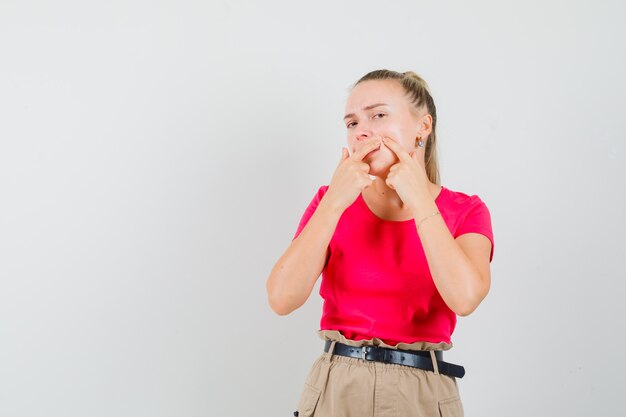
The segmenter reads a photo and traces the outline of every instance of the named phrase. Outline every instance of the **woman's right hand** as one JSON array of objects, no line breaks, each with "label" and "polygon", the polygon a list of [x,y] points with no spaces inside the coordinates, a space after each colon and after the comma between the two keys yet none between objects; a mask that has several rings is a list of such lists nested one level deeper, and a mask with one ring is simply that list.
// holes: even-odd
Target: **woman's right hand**
[{"label": "woman's right hand", "polygon": [[382,143],[380,139],[377,141],[373,141],[368,144],[363,146],[350,156],[346,147],[342,147],[342,157],[334,173],[327,191],[324,197],[330,200],[334,206],[338,207],[343,211],[353,203],[364,188],[370,186],[373,182],[368,173],[370,169],[369,165],[362,160],[368,153],[380,147]]}]

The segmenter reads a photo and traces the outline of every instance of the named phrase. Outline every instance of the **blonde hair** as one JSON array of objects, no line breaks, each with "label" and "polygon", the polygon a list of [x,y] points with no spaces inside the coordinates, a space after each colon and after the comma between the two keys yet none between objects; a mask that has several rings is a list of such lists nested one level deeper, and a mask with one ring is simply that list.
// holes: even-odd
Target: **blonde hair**
[{"label": "blonde hair", "polygon": [[436,108],[428,85],[424,79],[414,72],[408,71],[402,73],[395,71],[384,69],[369,72],[358,80],[351,88],[353,88],[360,83],[369,80],[397,80],[403,87],[410,101],[415,107],[413,112],[416,114],[425,106],[432,119],[432,129],[427,139],[422,137],[426,141],[424,161],[425,159],[425,169],[429,180],[435,184],[440,185],[440,179],[436,143],[436,129],[437,119]]}]

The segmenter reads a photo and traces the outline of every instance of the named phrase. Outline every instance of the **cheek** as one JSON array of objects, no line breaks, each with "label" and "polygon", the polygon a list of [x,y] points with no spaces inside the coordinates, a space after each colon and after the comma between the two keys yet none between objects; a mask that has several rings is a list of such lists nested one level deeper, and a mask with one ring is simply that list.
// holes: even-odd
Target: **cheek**
[{"label": "cheek", "polygon": [[394,140],[402,147],[406,149],[411,149],[414,148],[415,138],[411,137],[412,133],[406,131],[398,128],[390,129],[388,135]]},{"label": "cheek", "polygon": [[381,126],[381,129],[377,133],[377,135],[386,136],[391,138],[397,142],[402,143],[406,134],[401,127],[396,124],[391,124],[391,123],[385,126]]}]

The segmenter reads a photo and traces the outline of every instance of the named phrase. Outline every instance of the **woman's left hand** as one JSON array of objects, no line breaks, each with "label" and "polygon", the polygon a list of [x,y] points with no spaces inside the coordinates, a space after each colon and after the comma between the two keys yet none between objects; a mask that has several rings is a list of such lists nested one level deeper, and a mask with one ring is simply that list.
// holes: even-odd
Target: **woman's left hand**
[{"label": "woman's left hand", "polygon": [[399,162],[391,166],[385,182],[390,188],[394,189],[405,204],[413,210],[417,210],[424,198],[431,197],[428,187],[429,183],[424,164],[425,147],[418,147],[410,153],[406,151],[395,141],[388,137],[383,137],[383,144],[393,151],[397,155]]}]

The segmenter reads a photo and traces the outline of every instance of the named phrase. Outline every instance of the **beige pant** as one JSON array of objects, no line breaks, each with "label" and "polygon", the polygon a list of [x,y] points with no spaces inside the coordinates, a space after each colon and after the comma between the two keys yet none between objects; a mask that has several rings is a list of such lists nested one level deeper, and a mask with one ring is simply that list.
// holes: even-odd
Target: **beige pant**
[{"label": "beige pant", "polygon": [[376,339],[355,341],[346,338],[337,331],[322,330],[318,332],[322,339],[333,341],[328,352],[323,352],[313,364],[306,378],[297,408],[300,417],[463,417],[464,413],[455,377],[439,374],[433,350],[447,350],[452,346],[426,342],[399,345],[395,348],[411,350],[430,350],[435,372],[401,365],[377,362],[332,354],[336,341],[354,346],[371,345],[382,345]]}]

